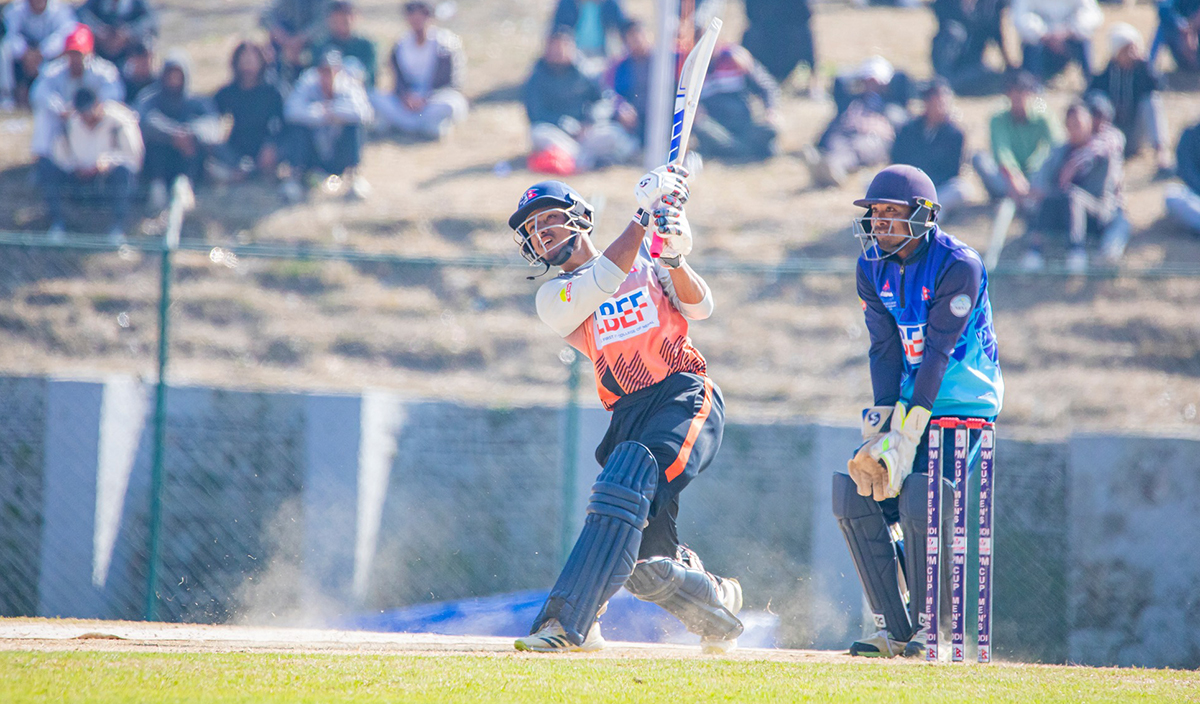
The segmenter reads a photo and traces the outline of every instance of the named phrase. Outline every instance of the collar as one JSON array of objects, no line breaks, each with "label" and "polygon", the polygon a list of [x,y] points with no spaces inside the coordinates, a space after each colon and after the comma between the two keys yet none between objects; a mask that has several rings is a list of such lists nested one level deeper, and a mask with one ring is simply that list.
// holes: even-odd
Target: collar
[{"label": "collar", "polygon": [[907,266],[915,263],[925,256],[933,239],[940,231],[939,227],[935,224],[933,229],[928,232],[924,238],[907,258],[902,259],[896,254],[890,254],[882,260],[902,266]]}]

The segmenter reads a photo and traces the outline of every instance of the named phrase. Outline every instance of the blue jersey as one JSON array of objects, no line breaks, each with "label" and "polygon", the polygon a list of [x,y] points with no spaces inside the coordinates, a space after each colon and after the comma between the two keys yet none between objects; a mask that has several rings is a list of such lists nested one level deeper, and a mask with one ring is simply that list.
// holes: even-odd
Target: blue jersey
[{"label": "blue jersey", "polygon": [[900,399],[909,407],[917,405],[930,409],[934,416],[995,417],[1002,407],[1003,385],[988,293],[986,271],[976,251],[937,228],[902,262],[895,255],[879,261],[858,260],[857,285],[871,339],[870,366],[876,405],[892,405]]}]

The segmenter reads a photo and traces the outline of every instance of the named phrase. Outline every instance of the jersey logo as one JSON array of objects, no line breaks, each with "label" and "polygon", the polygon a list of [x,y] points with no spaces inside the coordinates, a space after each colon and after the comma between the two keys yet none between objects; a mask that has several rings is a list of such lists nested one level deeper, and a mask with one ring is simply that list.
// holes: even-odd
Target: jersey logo
[{"label": "jersey logo", "polygon": [[560,292],[559,296],[561,301],[565,303],[569,303],[572,299],[571,292],[573,282],[567,282],[564,288]]},{"label": "jersey logo", "polygon": [[922,362],[925,342],[925,324],[917,325],[898,325],[906,360],[910,366],[917,366]]},{"label": "jersey logo", "polygon": [[890,281],[885,281],[880,293],[881,297],[891,297],[893,296],[890,285]]},{"label": "jersey logo", "polygon": [[596,330],[596,348],[601,349],[607,345],[634,337],[659,326],[658,311],[651,298],[648,286],[644,286],[620,296],[611,298],[604,302],[594,315]]}]

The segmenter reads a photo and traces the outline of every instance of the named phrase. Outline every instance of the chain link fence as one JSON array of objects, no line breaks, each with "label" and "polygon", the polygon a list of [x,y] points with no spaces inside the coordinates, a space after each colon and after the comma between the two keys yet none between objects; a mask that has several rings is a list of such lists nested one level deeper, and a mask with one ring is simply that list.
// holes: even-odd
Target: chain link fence
[{"label": "chain link fence", "polygon": [[[547,335],[525,335],[538,325],[523,270],[504,260],[431,261],[342,250],[202,247],[193,243],[166,254],[157,246],[106,248],[84,239],[53,246],[15,237],[0,245],[6,264],[0,276],[0,390],[7,409],[0,422],[0,615],[345,625],[357,615],[412,605],[548,587],[579,527],[594,470],[591,451],[606,421],[592,404],[588,369]],[[720,459],[686,494],[679,531],[716,572],[741,578],[748,607],[779,615],[779,645],[841,647],[863,629],[861,591],[829,508],[829,477],[855,445],[858,429],[806,421],[799,415],[730,419]],[[1079,657],[1080,637],[1124,583],[1094,579],[1107,564],[1139,576],[1136,540],[1103,555],[1069,518],[1086,509],[1073,483],[1081,472],[1139,472],[1137,438],[1093,462],[1076,441],[1006,439],[1002,418],[997,460],[995,650],[997,657],[1058,663]],[[836,266],[803,279],[717,266],[712,281],[737,311],[761,299],[764,280],[785,305],[842,297],[849,282]],[[830,383],[865,383],[865,355],[829,371]],[[858,310],[852,301],[819,323],[843,336]],[[161,408],[156,383],[160,361],[167,370]],[[718,348],[709,361],[728,366],[716,339],[698,340]],[[160,313],[169,336],[159,356]],[[1180,440],[1170,451],[1185,457],[1192,445]],[[1079,597],[1082,575],[1088,575],[1091,597]]]}]

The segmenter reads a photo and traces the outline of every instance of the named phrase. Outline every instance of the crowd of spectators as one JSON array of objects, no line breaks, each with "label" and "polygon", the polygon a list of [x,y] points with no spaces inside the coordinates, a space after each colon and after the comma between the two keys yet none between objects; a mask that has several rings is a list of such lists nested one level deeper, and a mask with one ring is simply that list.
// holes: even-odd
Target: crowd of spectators
[{"label": "crowd of spectators", "polygon": [[[815,143],[800,152],[815,188],[838,186],[859,170],[891,162],[915,165],[928,173],[939,191],[944,219],[972,197],[962,170],[969,161],[998,211],[1018,215],[1028,227],[1024,266],[1043,266],[1042,245],[1061,233],[1071,271],[1087,266],[1089,237],[1108,261],[1118,260],[1130,235],[1123,202],[1124,163],[1149,147],[1159,179],[1177,174],[1182,183],[1169,187],[1166,206],[1171,218],[1200,233],[1200,127],[1188,128],[1172,151],[1155,59],[1165,47],[1179,71],[1199,71],[1200,0],[1162,0],[1159,26],[1148,49],[1136,28],[1120,22],[1108,28],[1107,64],[1094,72],[1094,36],[1105,20],[1097,0],[930,0],[938,28],[930,46],[931,80],[918,81],[877,55],[839,73],[825,86],[817,69],[810,0],[745,0],[746,29],[739,42],[722,40],[710,62],[691,146],[706,158],[736,162],[764,161],[779,154],[781,88],[794,80],[811,99],[831,99],[833,115]],[[186,56],[158,57],[158,15],[148,0],[12,0],[3,8],[0,41],[0,112],[26,107],[32,112],[34,170],[55,239],[66,230],[67,200],[98,199],[111,209],[110,238],[119,242],[132,225],[133,202],[144,192],[151,211],[164,208],[171,192],[190,198],[194,184],[260,180],[277,186],[288,203],[302,200],[317,182],[358,200],[372,191],[359,169],[366,139],[383,134],[430,141],[445,139],[468,115],[463,88],[467,60],[461,39],[438,21],[437,8],[426,0],[410,0],[399,5],[408,28],[382,57],[361,30],[359,12],[351,0],[272,0],[261,16],[264,42],[241,41],[230,56],[230,80],[212,96],[191,91]],[[550,17],[544,48],[520,89],[529,127],[529,169],[565,175],[640,160],[647,120],[655,37],[616,0],[559,0]],[[955,106],[956,96],[1002,93],[1008,102],[989,122],[989,148],[972,154]],[[1042,87],[1074,63],[1083,78],[1079,98],[1062,116],[1051,114],[1041,96]],[[680,31],[699,33],[712,2],[697,1],[694,22]],[[1004,36],[1014,31],[1021,53],[1010,57]]]}]

